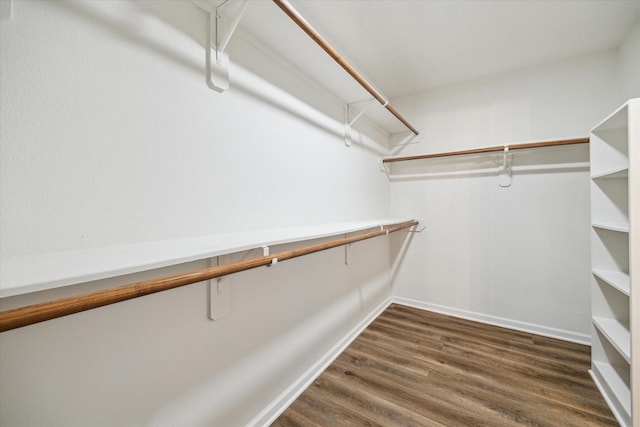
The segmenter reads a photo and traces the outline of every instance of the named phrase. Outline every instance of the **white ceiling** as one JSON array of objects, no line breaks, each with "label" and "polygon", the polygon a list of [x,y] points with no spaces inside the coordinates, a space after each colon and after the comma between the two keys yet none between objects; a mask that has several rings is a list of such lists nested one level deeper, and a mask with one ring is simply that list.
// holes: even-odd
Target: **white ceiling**
[{"label": "white ceiling", "polygon": [[[332,0],[289,0],[293,5],[326,40],[389,98],[393,98],[445,85],[617,47],[640,18],[640,0]],[[345,86],[347,77],[337,65],[328,65],[332,61],[271,1],[251,0],[241,23],[242,28],[324,86],[340,92],[342,98],[351,102],[364,97]]]}]

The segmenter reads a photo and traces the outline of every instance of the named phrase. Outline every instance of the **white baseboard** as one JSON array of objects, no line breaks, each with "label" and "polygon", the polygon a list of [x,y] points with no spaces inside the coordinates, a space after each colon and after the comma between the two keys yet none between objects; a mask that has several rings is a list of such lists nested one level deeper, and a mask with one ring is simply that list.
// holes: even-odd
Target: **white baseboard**
[{"label": "white baseboard", "polygon": [[516,320],[474,312],[446,306],[400,297],[393,297],[391,302],[402,305],[452,316],[483,323],[544,336],[581,344],[591,346],[591,335],[579,333]]},{"label": "white baseboard", "polygon": [[390,296],[371,312],[346,335],[332,348],[320,358],[303,374],[248,423],[245,427],[263,426],[267,426],[274,422],[300,395],[362,332],[374,320],[393,302]]}]

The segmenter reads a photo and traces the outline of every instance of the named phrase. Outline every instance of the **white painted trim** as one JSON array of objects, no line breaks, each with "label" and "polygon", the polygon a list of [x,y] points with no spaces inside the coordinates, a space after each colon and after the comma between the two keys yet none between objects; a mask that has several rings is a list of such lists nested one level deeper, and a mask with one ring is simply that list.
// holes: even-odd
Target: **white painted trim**
[{"label": "white painted trim", "polygon": [[332,348],[320,358],[304,373],[277,397],[249,422],[245,427],[263,426],[267,426],[273,423],[302,393],[363,331],[372,322],[393,302],[390,296],[370,313],[347,334]]},{"label": "white painted trim", "polygon": [[398,304],[429,311],[492,325],[525,332],[576,343],[591,346],[591,337],[590,335],[521,321],[490,315],[460,309],[426,302],[400,297],[394,296],[391,301]]}]

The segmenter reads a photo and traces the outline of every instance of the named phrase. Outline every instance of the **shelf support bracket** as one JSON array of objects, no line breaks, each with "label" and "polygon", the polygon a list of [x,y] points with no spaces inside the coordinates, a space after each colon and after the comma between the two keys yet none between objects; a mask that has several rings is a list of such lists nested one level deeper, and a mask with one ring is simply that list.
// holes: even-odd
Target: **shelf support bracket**
[{"label": "shelf support bracket", "polygon": [[[345,120],[345,144],[348,148],[351,146],[353,137],[352,136],[352,126],[374,103],[378,104],[375,99],[366,99],[368,100],[358,101],[353,103],[349,103],[346,105]],[[388,102],[387,100],[384,105],[385,107]]]},{"label": "shelf support bracket", "polygon": [[511,164],[512,156],[509,152],[509,148],[506,144],[503,151],[501,164],[498,171],[499,185],[501,187],[509,187],[511,184],[512,175],[512,171]]},{"label": "shelf support bracket", "polygon": [[[209,13],[209,27],[207,33],[206,60],[206,81],[208,87],[220,93],[224,92],[229,89],[229,56],[226,49],[247,7],[247,0],[226,0],[215,8],[206,1],[200,0],[193,0],[197,5],[204,10]],[[229,17],[230,25],[225,25],[226,17]],[[233,4],[239,4],[234,9],[229,6]]]},{"label": "shelf support bracket", "polygon": [[[349,265],[350,264],[351,254],[351,244],[347,244],[343,247],[345,247],[345,265]],[[345,238],[346,238],[350,237],[350,233],[345,233]]]},{"label": "shelf support bracket", "polygon": [[384,158],[383,157],[379,157],[378,160],[378,164],[379,170],[387,175],[389,175],[391,174],[391,170],[390,169],[384,161],[383,162]]},{"label": "shelf support bracket", "polygon": [[[230,276],[223,276],[217,278],[208,280],[208,296],[209,320],[216,321],[221,319],[229,314],[231,301],[230,292]],[[219,257],[215,257],[215,261],[215,266],[220,266]],[[212,258],[208,264],[213,268],[214,262]]]},{"label": "shelf support bracket", "polygon": [[406,231],[409,233],[420,233],[424,231],[426,227],[425,220],[426,219],[418,219],[418,225],[412,229],[407,229]]},{"label": "shelf support bracket", "polygon": [[[263,257],[266,257],[270,255],[270,250],[269,246],[261,246],[263,253]],[[278,263],[278,259],[274,257],[271,262],[272,263],[266,266],[269,267],[273,266]]]},{"label": "shelf support bracket", "polygon": [[399,148],[403,147],[407,145],[414,144],[422,142],[422,141],[417,139],[417,135],[416,135],[409,131],[405,132],[402,132],[391,135],[389,139],[389,145],[392,147]]}]

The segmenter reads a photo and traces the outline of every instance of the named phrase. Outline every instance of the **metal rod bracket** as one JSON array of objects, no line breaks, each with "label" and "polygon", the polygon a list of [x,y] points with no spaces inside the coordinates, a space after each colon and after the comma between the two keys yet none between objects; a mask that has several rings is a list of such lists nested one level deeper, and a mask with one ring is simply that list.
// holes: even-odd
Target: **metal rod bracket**
[{"label": "metal rod bracket", "polygon": [[[222,93],[229,89],[229,56],[226,50],[228,44],[237,27],[239,22],[247,7],[247,0],[227,0],[214,8],[207,1],[199,0],[194,0],[194,3],[209,14],[209,27],[207,33],[206,60],[206,78],[207,86],[213,90]],[[235,7],[231,7],[232,4],[239,5]],[[226,20],[229,24],[225,25]]]},{"label": "metal rod bracket", "polygon": [[390,167],[386,165],[388,164],[384,162],[384,158],[382,157],[381,156],[378,160],[378,166],[380,171],[388,175],[392,174],[391,173]]},{"label": "metal rod bracket", "polygon": [[501,163],[498,170],[499,186],[502,187],[509,187],[511,184],[512,175],[512,171],[511,164],[512,156],[509,152],[509,146],[505,144],[504,149],[502,156]]},{"label": "metal rod bracket", "polygon": [[409,233],[420,233],[424,231],[426,227],[426,226],[421,219],[418,224],[415,228],[405,230]]},{"label": "metal rod bracket", "polygon": [[389,139],[389,145],[392,147],[402,147],[407,145],[414,144],[422,142],[421,140],[416,139],[417,135],[410,131],[406,131],[408,132],[403,132],[392,134]]},{"label": "metal rod bracket", "polygon": [[[211,279],[207,281],[208,285],[208,316],[210,320],[215,321],[222,319],[230,313],[231,298],[230,295],[230,276],[223,276],[217,278]],[[209,263],[211,267],[220,265],[219,261],[219,257],[215,257],[215,264],[212,258]]]},{"label": "metal rod bracket", "polygon": [[[350,264],[351,256],[351,244],[347,244],[343,247],[345,247],[345,265],[349,265]],[[345,233],[345,238],[346,238],[350,237],[350,233]]]}]

